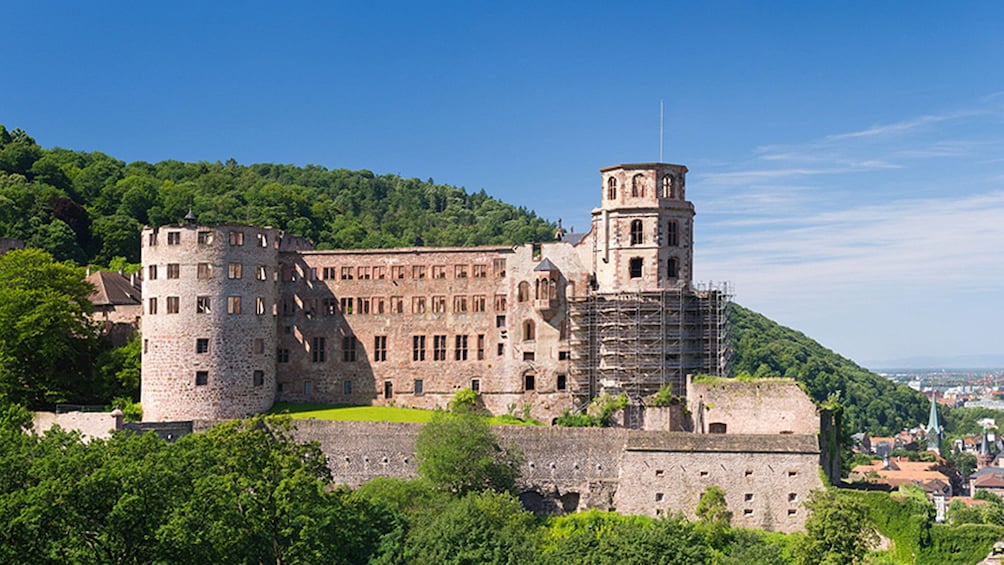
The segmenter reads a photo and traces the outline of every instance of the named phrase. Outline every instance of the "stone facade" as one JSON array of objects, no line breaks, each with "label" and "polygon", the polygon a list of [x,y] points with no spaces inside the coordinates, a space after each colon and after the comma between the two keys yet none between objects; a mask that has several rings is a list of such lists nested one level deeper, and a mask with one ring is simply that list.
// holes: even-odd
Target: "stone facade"
[{"label": "stone facade", "polygon": [[582,406],[604,390],[640,398],[668,385],[683,396],[686,373],[723,373],[725,354],[721,325],[726,292],[695,288],[691,284],[694,208],[684,195],[686,166],[655,163],[608,167],[601,171],[601,206],[593,211],[592,230],[586,234],[560,234],[557,242],[509,247],[313,251],[307,242],[274,229],[231,225],[146,228],[143,235],[143,267],[146,276],[142,400],[146,420],[236,418],[269,408],[274,400],[361,404],[389,404],[427,408],[445,406],[456,391],[467,386],[478,390],[486,407],[493,413],[526,412],[545,421]]},{"label": "stone facade", "polygon": [[[802,505],[811,490],[823,487],[819,471],[820,452],[815,435],[706,435],[677,432],[649,432],[608,428],[502,427],[494,428],[504,441],[518,446],[526,457],[520,480],[521,499],[562,513],[595,508],[656,517],[678,512],[693,518],[697,503],[706,486],[722,486],[736,526],[788,532],[803,529],[806,513]],[[300,441],[317,441],[327,457],[336,482],[356,486],[376,477],[416,478],[417,466],[414,444],[420,426],[415,424],[299,420],[294,435]]]}]

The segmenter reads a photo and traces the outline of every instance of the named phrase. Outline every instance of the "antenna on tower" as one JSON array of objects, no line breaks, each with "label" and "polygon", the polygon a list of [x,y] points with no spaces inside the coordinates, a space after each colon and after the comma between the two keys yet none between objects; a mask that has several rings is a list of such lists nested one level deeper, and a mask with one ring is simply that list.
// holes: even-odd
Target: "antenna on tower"
[{"label": "antenna on tower", "polygon": [[660,99],[660,121],[659,144],[660,149],[659,162],[662,163],[663,161],[663,156],[664,134],[664,106],[663,101],[664,100]]}]

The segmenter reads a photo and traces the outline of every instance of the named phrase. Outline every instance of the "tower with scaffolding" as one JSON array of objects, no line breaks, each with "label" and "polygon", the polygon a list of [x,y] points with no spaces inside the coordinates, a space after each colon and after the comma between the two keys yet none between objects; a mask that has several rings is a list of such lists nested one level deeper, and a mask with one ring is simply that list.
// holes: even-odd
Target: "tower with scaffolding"
[{"label": "tower with scaffolding", "polygon": [[686,166],[660,163],[618,165],[602,169],[603,195],[601,206],[592,212],[592,278],[585,292],[568,303],[572,330],[570,373],[591,398],[604,392],[625,393],[634,401],[670,385],[674,394],[683,396],[687,374],[727,375],[730,354],[726,310],[732,294],[729,283],[693,284],[693,204],[686,199]]}]

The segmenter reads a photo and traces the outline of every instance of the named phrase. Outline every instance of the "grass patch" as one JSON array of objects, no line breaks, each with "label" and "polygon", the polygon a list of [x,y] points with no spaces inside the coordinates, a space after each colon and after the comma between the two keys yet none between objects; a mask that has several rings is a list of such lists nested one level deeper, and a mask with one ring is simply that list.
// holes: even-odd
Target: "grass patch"
[{"label": "grass patch", "polygon": [[[430,421],[435,411],[411,408],[379,406],[336,405],[317,403],[294,403],[283,402],[275,404],[269,414],[283,414],[295,419],[311,419],[337,421],[356,421],[426,423]],[[510,415],[502,415],[489,418],[489,425],[542,425],[540,421],[532,420],[526,421]]]}]

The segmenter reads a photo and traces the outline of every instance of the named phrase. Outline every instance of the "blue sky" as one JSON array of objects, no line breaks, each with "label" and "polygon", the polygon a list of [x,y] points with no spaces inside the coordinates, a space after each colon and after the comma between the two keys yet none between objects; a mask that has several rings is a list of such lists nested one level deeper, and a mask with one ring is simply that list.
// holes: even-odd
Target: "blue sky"
[{"label": "blue sky", "polygon": [[0,86],[0,124],[25,129],[44,146],[103,151],[120,159],[308,163],[418,177],[486,192],[582,231],[600,195],[599,167],[659,159],[659,100],[665,100],[665,161],[689,166],[688,195],[697,207],[696,280],[732,281],[738,301],[862,363],[922,355],[1004,354],[1001,336],[1004,302],[1004,5],[996,3],[868,2],[643,2],[622,4],[583,2],[91,2],[8,2],[3,10],[4,68]]}]

